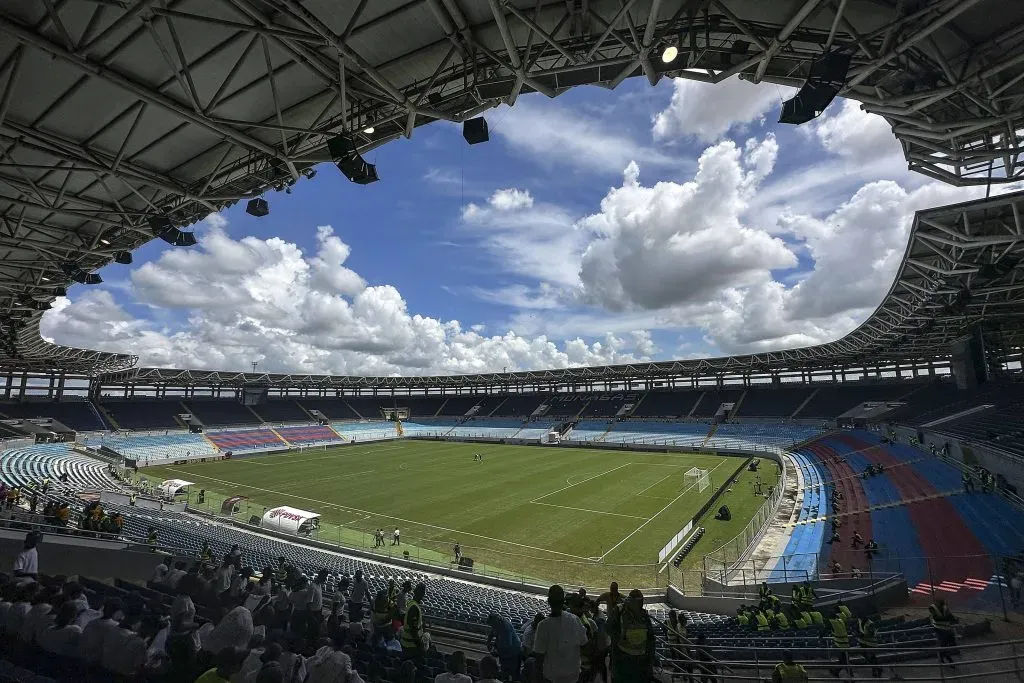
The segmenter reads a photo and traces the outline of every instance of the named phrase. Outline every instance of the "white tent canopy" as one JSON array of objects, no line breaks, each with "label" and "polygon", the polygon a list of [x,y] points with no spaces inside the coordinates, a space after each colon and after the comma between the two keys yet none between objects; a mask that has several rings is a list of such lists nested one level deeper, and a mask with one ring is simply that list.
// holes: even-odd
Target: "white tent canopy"
[{"label": "white tent canopy", "polygon": [[170,499],[180,492],[180,490],[195,483],[179,479],[170,479],[162,482],[157,488],[158,492],[162,497]]},{"label": "white tent canopy", "polygon": [[261,524],[263,528],[271,529],[294,534],[302,532],[307,533],[319,526],[319,514],[287,506],[278,506],[267,511],[263,516]]}]

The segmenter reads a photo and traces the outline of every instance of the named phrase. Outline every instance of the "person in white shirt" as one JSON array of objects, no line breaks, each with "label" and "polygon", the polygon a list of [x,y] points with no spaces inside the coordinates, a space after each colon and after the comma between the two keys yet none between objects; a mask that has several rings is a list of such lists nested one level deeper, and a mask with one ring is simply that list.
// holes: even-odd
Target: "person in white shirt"
[{"label": "person in white shirt", "polygon": [[97,663],[101,660],[105,642],[119,627],[119,619],[123,617],[124,606],[122,601],[118,598],[109,598],[104,602],[102,617],[91,622],[83,629],[78,645],[78,658],[89,663]]},{"label": "person in white shirt", "polygon": [[524,625],[521,637],[521,641],[525,651],[528,655],[532,654],[536,628],[545,617],[542,613],[538,612],[531,621]]},{"label": "person in white shirt", "polygon": [[501,683],[499,679],[499,668],[497,660],[492,655],[487,655],[479,661],[479,677],[476,683]]},{"label": "person in white shirt", "polygon": [[82,634],[82,630],[73,621],[79,610],[74,602],[69,601],[62,604],[58,611],[55,621],[50,627],[40,632],[38,638],[38,643],[43,650],[59,656],[74,656],[77,652],[79,639]]},{"label": "person in white shirt", "polygon": [[472,678],[466,674],[466,663],[465,654],[461,651],[454,651],[448,658],[448,671],[439,674],[435,676],[434,683],[473,683]]},{"label": "person in white shirt", "polygon": [[364,580],[362,570],[356,570],[350,591],[350,595],[348,600],[349,616],[349,621],[361,621],[363,617],[363,605],[370,599],[370,590],[368,582]]},{"label": "person in white shirt", "polygon": [[70,603],[74,605],[75,611],[75,618],[82,612],[89,609],[89,605],[88,600],[85,596],[82,586],[76,582],[70,582],[65,584],[63,589],[64,603]]},{"label": "person in white shirt", "polygon": [[31,608],[32,603],[41,589],[38,583],[33,582],[19,587],[19,594],[8,612],[2,625],[2,629],[7,635],[15,637],[19,635],[25,619]]},{"label": "person in white shirt", "polygon": [[308,588],[306,597],[307,601],[305,606],[307,623],[306,626],[306,633],[307,637],[310,641],[314,641],[319,634],[319,630],[323,620],[323,586],[327,579],[328,574],[327,570],[321,570],[310,584]]},{"label": "person in white shirt", "polygon": [[166,556],[162,562],[155,567],[149,579],[149,583],[161,583],[170,571],[173,559],[171,556]]},{"label": "person in white shirt", "polygon": [[55,615],[51,614],[53,610],[53,602],[57,596],[55,590],[47,589],[37,596],[25,617],[21,627],[20,638],[24,643],[35,643],[39,632],[48,627],[52,621]]},{"label": "person in white shirt", "polygon": [[393,534],[393,540],[392,545],[400,545],[400,532],[398,527],[395,527]]},{"label": "person in white shirt", "polygon": [[585,628],[578,618],[569,612],[564,611],[565,595],[561,586],[555,584],[549,589],[548,602],[551,607],[551,614],[537,625],[533,646],[534,655],[540,660],[544,677],[551,683],[577,683],[581,670],[581,647],[588,642],[588,636]]},{"label": "person in white shirt", "polygon": [[214,592],[218,595],[230,589],[232,577],[235,571],[233,564],[226,558],[221,566],[217,569],[214,575],[213,586]]},{"label": "person in white shirt", "polygon": [[176,588],[181,579],[187,574],[187,563],[180,561],[175,563],[173,568],[168,570],[161,581],[161,584],[169,588]]},{"label": "person in white shirt", "polygon": [[38,573],[38,554],[36,548],[41,535],[36,532],[30,532],[26,537],[24,542],[23,549],[16,557],[13,566],[13,574],[18,583],[22,583],[36,580]]}]

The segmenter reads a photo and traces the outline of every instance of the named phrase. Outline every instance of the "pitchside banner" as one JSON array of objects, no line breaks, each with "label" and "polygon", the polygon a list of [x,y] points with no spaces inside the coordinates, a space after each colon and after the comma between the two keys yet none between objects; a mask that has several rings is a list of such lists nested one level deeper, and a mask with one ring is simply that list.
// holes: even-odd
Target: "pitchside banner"
[{"label": "pitchside banner", "polygon": [[682,541],[689,533],[694,525],[692,520],[679,532],[660,550],[658,561],[660,562],[664,560]]}]

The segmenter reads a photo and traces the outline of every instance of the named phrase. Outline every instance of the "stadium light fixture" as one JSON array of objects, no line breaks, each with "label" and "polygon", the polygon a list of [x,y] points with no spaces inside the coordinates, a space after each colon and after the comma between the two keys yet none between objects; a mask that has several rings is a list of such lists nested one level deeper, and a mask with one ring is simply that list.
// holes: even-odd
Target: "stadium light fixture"
[{"label": "stadium light fixture", "polygon": [[269,214],[269,203],[261,197],[250,199],[246,206],[246,213],[255,217],[263,217]]},{"label": "stadium light fixture", "polygon": [[367,127],[363,130],[363,134],[372,135],[375,131],[375,127],[371,125]]},{"label": "stadium light fixture", "polygon": [[668,45],[662,52],[661,58],[664,63],[670,63],[674,61],[678,55],[678,48],[674,45]]}]

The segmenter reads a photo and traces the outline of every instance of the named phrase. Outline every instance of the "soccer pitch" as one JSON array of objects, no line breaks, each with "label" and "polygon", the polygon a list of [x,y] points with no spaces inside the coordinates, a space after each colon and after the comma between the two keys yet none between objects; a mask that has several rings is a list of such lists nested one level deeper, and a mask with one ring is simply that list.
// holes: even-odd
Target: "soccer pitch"
[{"label": "soccer pitch", "polygon": [[[410,557],[435,564],[450,562],[452,544],[459,542],[465,555],[475,559],[478,572],[532,580],[599,586],[614,578],[627,585],[664,585],[667,579],[659,575],[658,551],[689,521],[716,490],[745,460],[739,457],[410,440],[401,440],[267,455],[196,464],[145,468],[139,472],[153,482],[178,477],[192,482],[192,505],[200,488],[206,489],[206,506],[218,512],[223,497],[242,494],[250,499],[242,508],[243,520],[282,503],[321,514],[319,540],[372,550],[374,529],[384,528],[387,546],[379,552],[396,556],[408,550]],[[764,500],[753,493],[753,478],[744,473],[700,523],[708,530],[683,566],[699,566],[701,556],[737,534]],[[712,486],[702,493],[684,481],[684,473],[693,467],[709,470]],[[729,504],[734,516],[729,523],[712,519],[721,504]],[[391,534],[396,525],[401,531],[402,546],[391,546]],[[476,453],[483,454],[483,462],[473,461]]]}]

